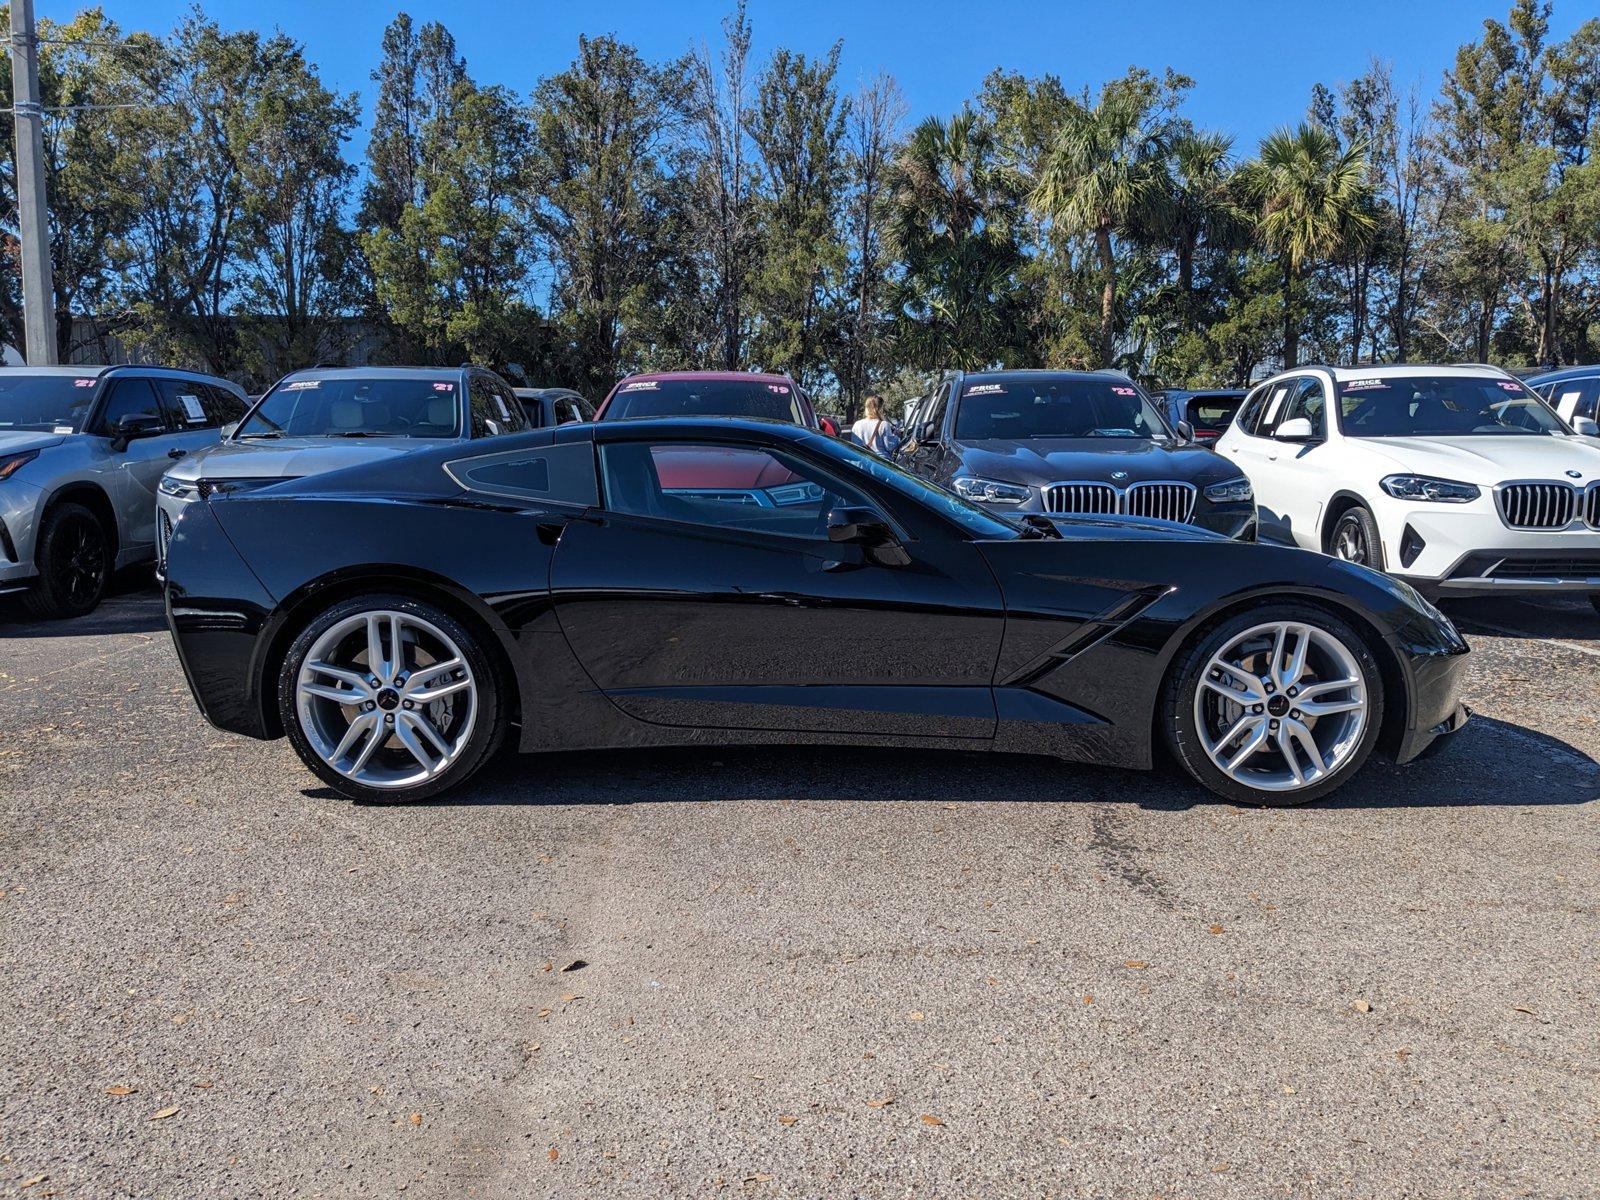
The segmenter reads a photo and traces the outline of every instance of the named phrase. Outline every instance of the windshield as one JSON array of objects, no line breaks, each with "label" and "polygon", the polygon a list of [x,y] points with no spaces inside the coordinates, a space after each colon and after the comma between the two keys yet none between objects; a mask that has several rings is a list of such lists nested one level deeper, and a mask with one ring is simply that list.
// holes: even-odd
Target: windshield
[{"label": "windshield", "polygon": [[93,376],[76,377],[68,375],[31,375],[8,369],[0,373],[0,430],[15,429],[44,432],[73,432],[80,426],[96,394],[98,378]]},{"label": "windshield", "polygon": [[279,384],[241,425],[236,437],[343,437],[380,436],[446,439],[459,436],[460,414],[457,379],[419,376],[387,377],[291,378]]},{"label": "windshield", "polygon": [[961,391],[954,436],[960,441],[1015,440],[1049,437],[1072,438],[1102,437],[1147,439],[1169,436],[1169,430],[1148,400],[1129,382],[1113,378],[1091,379],[1040,375],[1008,377],[1002,380],[968,382]]},{"label": "windshield", "polygon": [[856,445],[834,437],[820,437],[807,442],[809,447],[887,486],[898,493],[933,509],[954,522],[975,538],[984,539],[1013,540],[1023,535],[1018,527],[920,477],[911,474]]},{"label": "windshield", "polygon": [[772,419],[794,424],[806,424],[794,387],[787,384],[754,379],[726,380],[657,379],[624,382],[605,409],[605,420],[661,416],[710,416]]},{"label": "windshield", "polygon": [[1348,380],[1338,384],[1340,423],[1346,437],[1414,437],[1557,434],[1571,432],[1551,409],[1522,383],[1497,375],[1469,376],[1437,376],[1418,374]]}]

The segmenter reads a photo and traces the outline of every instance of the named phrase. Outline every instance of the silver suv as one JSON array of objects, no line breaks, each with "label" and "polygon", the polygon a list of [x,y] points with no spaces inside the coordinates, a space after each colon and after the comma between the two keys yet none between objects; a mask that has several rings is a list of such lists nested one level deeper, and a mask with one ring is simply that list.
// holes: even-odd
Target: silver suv
[{"label": "silver suv", "polygon": [[158,483],[158,576],[162,572],[166,547],[188,506],[217,494],[250,490],[438,445],[442,441],[477,439],[524,431],[530,427],[523,409],[505,380],[488,369],[468,365],[459,367],[409,367],[313,368],[290,373],[265,393],[221,443],[174,465]]},{"label": "silver suv", "polygon": [[152,560],[156,546],[156,493],[159,479],[177,460],[219,442],[223,426],[243,418],[249,403],[235,384],[212,376],[151,366],[0,367],[0,593],[25,592],[24,601],[35,614],[55,618],[78,616],[93,610],[103,597],[113,571]]}]

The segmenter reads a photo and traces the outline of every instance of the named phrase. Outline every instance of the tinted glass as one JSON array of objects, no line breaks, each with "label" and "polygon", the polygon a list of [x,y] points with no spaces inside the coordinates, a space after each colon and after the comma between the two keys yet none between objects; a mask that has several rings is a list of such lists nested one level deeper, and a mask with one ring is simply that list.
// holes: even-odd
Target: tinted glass
[{"label": "tinted glass", "polygon": [[198,384],[197,387],[210,424],[220,426],[241,420],[249,407],[241,398],[222,386],[213,384]]},{"label": "tinted glass", "polygon": [[1595,417],[1600,398],[1600,376],[1583,379],[1572,379],[1539,389],[1561,416],[1570,420],[1573,416]]},{"label": "tinted glass", "polygon": [[124,416],[135,415],[153,417],[165,421],[161,406],[155,391],[146,379],[121,379],[112,381],[110,392],[97,424],[99,431],[110,433]]},{"label": "tinted glass", "polygon": [[613,511],[746,531],[825,540],[829,511],[838,506],[872,506],[864,495],[784,451],[723,444],[622,442],[602,446],[601,457],[607,507]]},{"label": "tinted glass", "polygon": [[422,376],[289,378],[281,382],[239,429],[239,436],[348,437],[375,436],[427,438],[452,438],[457,436],[460,416],[457,375],[433,377]]},{"label": "tinted glass", "polygon": [[85,417],[96,394],[97,378],[56,375],[30,375],[14,369],[0,370],[0,430],[22,429],[32,431],[49,432],[58,427],[77,427]]},{"label": "tinted glass", "polygon": [[1299,380],[1281,409],[1274,428],[1280,428],[1288,420],[1303,419],[1309,421],[1314,435],[1318,437],[1326,436],[1326,409],[1324,391],[1320,380],[1311,377]]},{"label": "tinted glass", "polygon": [[208,411],[209,399],[206,385],[186,380],[159,379],[151,381],[162,401],[168,423],[175,429],[198,429],[220,425]]},{"label": "tinted glass", "polygon": [[1299,385],[1299,379],[1289,379],[1273,384],[1266,397],[1264,405],[1255,420],[1251,432],[1257,437],[1269,437],[1273,434],[1286,406],[1288,398]]},{"label": "tinted glass", "polygon": [[699,380],[665,379],[628,381],[623,383],[606,408],[605,419],[615,419],[673,415],[690,416],[719,416],[772,419],[803,425],[803,415],[793,388],[783,383],[771,383],[760,380]]},{"label": "tinted glass", "polygon": [[1340,426],[1347,437],[1534,435],[1568,432],[1554,412],[1521,382],[1496,375],[1472,376],[1434,376],[1420,374],[1353,379],[1338,384]]},{"label": "tinted glass", "polygon": [[1230,423],[1242,402],[1243,397],[1223,396],[1201,396],[1192,398],[1188,401],[1186,418],[1193,426],[1211,429],[1222,429]]},{"label": "tinted glass", "polygon": [[519,416],[520,406],[513,403],[490,377],[475,374],[471,378],[471,402],[472,436],[476,438],[489,437],[522,430],[528,427],[525,417]]},{"label": "tinted glass", "polygon": [[1099,380],[1023,376],[1001,380],[968,382],[963,385],[956,418],[955,436],[962,441],[1017,440],[1042,437],[1147,439],[1169,433],[1153,406],[1132,384],[1114,379]]},{"label": "tinted glass", "polygon": [[586,507],[597,503],[593,445],[587,442],[499,453],[452,461],[445,466],[446,470],[464,489],[511,497]]}]

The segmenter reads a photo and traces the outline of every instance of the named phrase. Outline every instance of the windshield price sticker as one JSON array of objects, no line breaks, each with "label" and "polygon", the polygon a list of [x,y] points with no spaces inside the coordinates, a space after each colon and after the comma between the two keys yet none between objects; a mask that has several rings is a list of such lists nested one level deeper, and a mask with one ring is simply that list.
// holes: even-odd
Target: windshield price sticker
[{"label": "windshield price sticker", "polygon": [[1113,386],[1111,390],[1117,395],[1124,396],[1134,396],[1138,394],[1135,389],[1129,387],[1117,386]]},{"label": "windshield price sticker", "polygon": [[788,395],[789,389],[786,385],[776,384],[767,384],[767,389],[775,394],[782,395]]},{"label": "windshield price sticker", "polygon": [[193,423],[205,423],[206,417],[203,408],[198,397],[190,394],[180,394],[179,401],[182,406],[187,420]]},{"label": "windshield price sticker", "polygon": [[636,381],[626,384],[622,389],[623,392],[630,392],[648,390],[658,390],[658,383],[655,381]]},{"label": "windshield price sticker", "polygon": [[286,385],[286,390],[294,391],[319,389],[321,380],[300,380],[298,381],[292,381]]},{"label": "windshield price sticker", "polygon": [[74,386],[79,388],[88,387],[93,387],[97,381],[93,378],[79,378],[74,380]]},{"label": "windshield price sticker", "polygon": [[967,396],[1004,394],[1004,387],[999,384],[980,384],[968,387],[963,394]]},{"label": "windshield price sticker", "polygon": [[72,434],[76,431],[73,425],[55,425],[52,432],[56,435],[67,435]]},{"label": "windshield price sticker", "polygon": [[434,391],[443,392],[452,392],[454,389],[454,384],[450,382],[435,382],[432,386]]},{"label": "windshield price sticker", "polygon": [[1511,392],[1520,392],[1521,388],[1519,384],[1508,381],[1499,381],[1498,386],[1502,389]]},{"label": "windshield price sticker", "polygon": [[1341,390],[1346,392],[1374,388],[1386,388],[1386,383],[1381,379],[1370,378],[1347,381],[1341,384]]}]

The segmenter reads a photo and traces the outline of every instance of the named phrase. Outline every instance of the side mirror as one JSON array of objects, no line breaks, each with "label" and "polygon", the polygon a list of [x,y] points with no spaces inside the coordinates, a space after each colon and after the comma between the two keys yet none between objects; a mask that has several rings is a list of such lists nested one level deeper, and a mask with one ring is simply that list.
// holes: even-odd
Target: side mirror
[{"label": "side mirror", "polygon": [[1595,419],[1582,416],[1574,416],[1571,421],[1572,426],[1576,434],[1592,437],[1600,437],[1600,425]]},{"label": "side mirror", "polygon": [[910,557],[892,530],[879,514],[869,508],[845,507],[831,510],[826,521],[829,541],[838,544],[854,544],[862,546],[867,558],[882,566],[902,566],[910,564]]},{"label": "side mirror", "polygon": [[110,431],[114,449],[120,451],[125,450],[130,441],[159,434],[164,431],[164,425],[159,417],[148,414],[125,414],[116,423]]},{"label": "side mirror", "polygon": [[830,436],[839,437],[839,426],[830,417],[818,415],[818,420],[821,431]]},{"label": "side mirror", "polygon": [[1310,443],[1322,440],[1317,434],[1309,418],[1298,417],[1283,421],[1277,428],[1273,435],[1275,440],[1296,443]]},{"label": "side mirror", "polygon": [[1195,432],[1191,423],[1186,420],[1179,420],[1176,425],[1176,431],[1180,439],[1185,443],[1193,443],[1195,440]]}]

